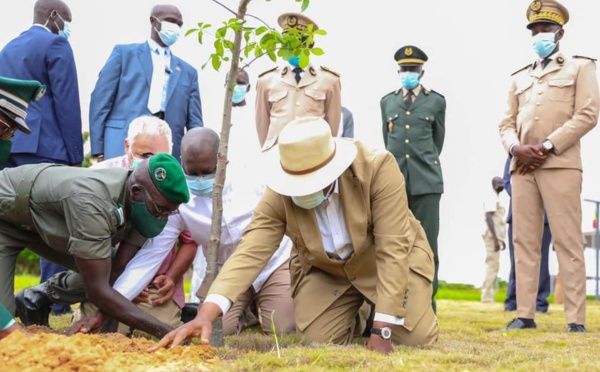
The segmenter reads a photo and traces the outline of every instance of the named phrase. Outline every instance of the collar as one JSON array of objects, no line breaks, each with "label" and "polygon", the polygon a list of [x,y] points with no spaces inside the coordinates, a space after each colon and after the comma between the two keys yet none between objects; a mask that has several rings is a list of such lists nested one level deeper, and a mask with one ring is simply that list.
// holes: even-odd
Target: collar
[{"label": "collar", "polygon": [[35,23],[31,26],[35,26],[40,27],[46,30],[47,31],[52,33],[52,32],[49,28],[42,24],[36,23]]},{"label": "collar", "polygon": [[161,52],[161,55],[165,54],[168,55],[170,54],[170,48],[168,47],[164,47],[160,45],[155,41],[152,39],[148,39],[148,41],[147,41],[151,51],[156,52],[157,50]]},{"label": "collar", "polygon": [[542,60],[547,59],[548,59],[552,60],[556,58],[559,53],[559,51],[556,52],[550,55],[543,59],[539,59],[537,62],[541,64]]},{"label": "collar", "polygon": [[[412,89],[412,90],[414,97],[417,97],[419,94],[422,88],[421,84],[418,85],[418,86]],[[408,93],[408,89],[407,89],[403,87],[402,90],[403,97],[406,97]]]}]

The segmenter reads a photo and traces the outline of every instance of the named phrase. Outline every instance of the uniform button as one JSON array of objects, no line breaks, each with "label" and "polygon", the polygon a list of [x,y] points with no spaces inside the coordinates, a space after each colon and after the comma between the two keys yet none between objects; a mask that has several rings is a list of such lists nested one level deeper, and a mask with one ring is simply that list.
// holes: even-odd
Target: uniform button
[{"label": "uniform button", "polygon": [[537,102],[536,105],[539,106],[542,104],[539,102]]},{"label": "uniform button", "polygon": [[296,106],[300,106],[300,102],[296,102]]},{"label": "uniform button", "polygon": [[535,120],[538,121],[539,119],[539,117],[535,117]]},{"label": "uniform button", "polygon": [[543,82],[544,81],[540,79],[538,82],[538,83],[542,84]]},{"label": "uniform button", "polygon": [[409,143],[410,142],[409,139],[405,139],[405,143]]},{"label": "uniform button", "polygon": [[406,154],[406,158],[409,159],[410,157],[410,155],[408,154]]},{"label": "uniform button", "polygon": [[408,111],[407,110],[406,115],[410,116],[412,114],[410,113],[412,112]]},{"label": "uniform button", "polygon": [[426,117],[426,120],[429,120],[429,117]]},{"label": "uniform button", "polygon": [[389,116],[388,121],[391,121],[392,119],[392,117],[390,117]]},{"label": "uniform button", "polygon": [[439,161],[434,161],[434,165],[435,163],[437,166],[438,162]]},{"label": "uniform button", "polygon": [[352,276],[350,279],[351,281],[355,281],[356,280],[356,276]]},{"label": "uniform button", "polygon": [[543,94],[543,91],[541,90],[539,91],[538,92],[539,95]]},{"label": "uniform button", "polygon": [[406,130],[407,129],[410,129],[410,125],[406,124],[408,125],[405,125]]},{"label": "uniform button", "polygon": [[296,88],[296,91],[300,91],[300,88]]},{"label": "uniform button", "polygon": [[395,117],[396,119],[398,116],[398,114],[396,114]]},{"label": "uniform button", "polygon": [[333,294],[335,297],[339,296],[340,293],[339,290],[335,289],[337,290],[334,290]]}]

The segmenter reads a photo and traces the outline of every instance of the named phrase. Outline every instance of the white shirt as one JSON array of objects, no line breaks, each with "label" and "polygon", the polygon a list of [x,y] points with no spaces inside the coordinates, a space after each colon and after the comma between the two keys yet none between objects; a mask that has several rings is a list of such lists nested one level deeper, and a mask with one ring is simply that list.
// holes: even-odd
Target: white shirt
[{"label": "white shirt", "polygon": [[[170,216],[166,226],[159,236],[149,239],[129,263],[114,285],[114,289],[130,300],[134,299],[150,282],[165,258],[177,240],[181,232],[187,230],[198,244],[202,245],[205,255],[209,243],[212,211],[212,196],[197,196],[192,194],[189,202],[179,207],[180,214]],[[219,265],[223,264],[236,248],[245,229],[249,226],[253,211],[262,196],[264,186],[248,186],[249,179],[244,176],[244,182],[234,182],[228,175],[223,191],[223,211]],[[273,272],[289,258],[292,242],[288,237],[284,236],[279,248],[272,257],[265,268],[253,283],[253,287],[257,292]],[[239,174],[241,178],[244,172],[228,169],[229,174]],[[229,309],[231,303],[225,298],[229,304],[223,313]]]},{"label": "white shirt", "polygon": [[162,47],[158,43],[149,38],[148,42],[152,59],[153,71],[151,85],[148,100],[148,109],[153,113],[165,110],[166,98],[169,78],[171,73],[170,65],[171,59],[171,53],[169,48]]},{"label": "white shirt", "polygon": [[228,146],[228,156],[231,165],[246,171],[260,171],[260,167],[262,163],[261,157],[262,153],[258,138],[255,122],[255,110],[253,104],[247,104],[251,101],[247,94],[246,99],[246,105],[242,106],[232,106],[231,125]]}]

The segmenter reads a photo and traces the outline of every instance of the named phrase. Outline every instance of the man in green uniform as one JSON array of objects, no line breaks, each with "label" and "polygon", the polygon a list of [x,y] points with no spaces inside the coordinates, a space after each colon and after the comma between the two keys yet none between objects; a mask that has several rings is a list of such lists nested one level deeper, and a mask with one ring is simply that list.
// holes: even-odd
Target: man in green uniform
[{"label": "man in green uniform", "polygon": [[424,74],[423,65],[428,59],[427,55],[420,49],[415,46],[408,45],[402,47],[395,53],[394,58],[400,67],[399,73],[402,87],[388,94],[381,99],[382,124],[383,138],[386,149],[394,155],[405,179],[409,207],[424,229],[434,254],[435,272],[432,302],[435,311],[436,306],[434,297],[437,291],[439,262],[437,241],[439,229],[439,204],[443,188],[443,179],[439,157],[444,143],[446,102],[443,96],[422,86],[420,80]]},{"label": "man in green uniform", "polygon": [[40,82],[32,80],[20,80],[3,77],[0,77],[0,164],[5,163],[10,155],[12,144],[11,140],[17,129],[27,134],[31,134],[31,131],[25,122],[26,112],[30,101],[39,100],[43,95],[45,91],[45,87]]},{"label": "man in green uniform", "polygon": [[[30,291],[25,291],[19,302],[19,315],[32,318],[46,319],[52,301],[69,302],[70,291],[77,292],[82,285],[88,300],[98,306],[102,313],[129,325],[159,337],[173,328],[140,311],[135,305],[117,292],[111,286],[127,263],[148,238],[156,236],[162,231],[170,214],[177,213],[178,206],[189,201],[189,193],[183,172],[177,160],[168,154],[157,154],[144,161],[135,170],[123,169],[108,169],[98,170],[49,164],[26,165],[0,171],[0,303],[15,313],[14,282],[16,259],[23,247],[27,247],[48,260],[78,272],[80,275],[65,275],[54,282],[48,281]],[[111,259],[112,249],[119,242],[119,248],[114,260]],[[80,301],[79,296],[70,300]]]}]

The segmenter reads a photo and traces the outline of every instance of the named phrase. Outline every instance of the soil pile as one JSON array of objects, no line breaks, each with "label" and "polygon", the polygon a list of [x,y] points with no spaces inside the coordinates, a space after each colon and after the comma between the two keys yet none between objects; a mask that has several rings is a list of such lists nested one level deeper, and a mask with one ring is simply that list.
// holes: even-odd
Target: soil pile
[{"label": "soil pile", "polygon": [[153,353],[146,352],[156,342],[142,338],[128,338],[120,334],[87,335],[79,334],[69,337],[58,334],[46,333],[34,333],[28,337],[16,331],[8,337],[0,341],[0,368],[3,372],[50,371],[183,371],[192,370],[196,371],[209,370],[214,361],[215,355],[214,348],[204,345],[192,345],[160,350]]}]

